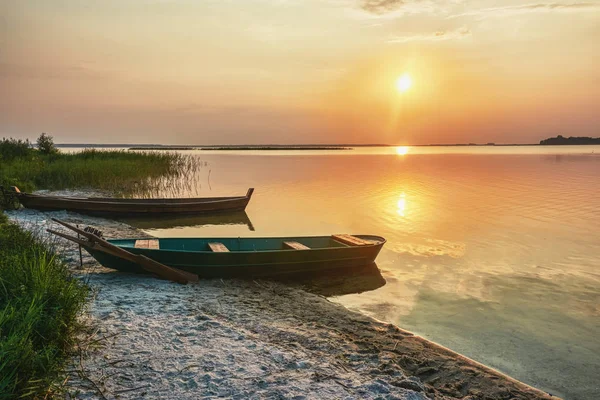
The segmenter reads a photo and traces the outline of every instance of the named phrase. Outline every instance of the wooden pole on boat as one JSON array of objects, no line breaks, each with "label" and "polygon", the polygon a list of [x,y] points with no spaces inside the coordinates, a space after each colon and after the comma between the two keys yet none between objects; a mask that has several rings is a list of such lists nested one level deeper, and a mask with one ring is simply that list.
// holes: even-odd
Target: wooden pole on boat
[{"label": "wooden pole on boat", "polygon": [[86,247],[107,253],[139,265],[145,270],[155,274],[162,278],[183,284],[198,281],[198,275],[167,266],[145,256],[131,253],[110,243],[94,234],[87,232],[65,222],[52,218],[53,221],[70,229],[88,240],[85,240],[50,229],[46,230],[51,233],[72,241]]},{"label": "wooden pole on boat", "polygon": [[[78,269],[83,269],[82,251],[82,247],[80,243],[78,246],[78,247],[80,263],[80,268]],[[77,235],[78,239],[80,236],[78,233]],[[79,228],[78,224],[77,227],[78,228]]]}]

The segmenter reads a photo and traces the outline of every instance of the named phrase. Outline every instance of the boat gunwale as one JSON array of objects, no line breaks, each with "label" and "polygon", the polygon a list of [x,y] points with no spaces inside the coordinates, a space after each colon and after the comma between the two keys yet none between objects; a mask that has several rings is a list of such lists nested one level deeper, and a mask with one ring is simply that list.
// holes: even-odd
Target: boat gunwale
[{"label": "boat gunwale", "polygon": [[56,201],[71,203],[101,204],[114,205],[134,205],[138,204],[147,205],[179,205],[210,204],[217,203],[237,201],[249,199],[249,196],[218,197],[196,198],[188,198],[170,199],[166,198],[150,199],[131,199],[80,197],[60,196],[48,196],[26,193],[17,194],[19,199],[23,198],[27,200]]},{"label": "boat gunwale", "polygon": [[[304,253],[311,251],[334,250],[341,249],[362,249],[371,248],[384,245],[387,241],[385,238],[375,235],[351,235],[354,236],[365,236],[374,237],[380,239],[375,243],[366,245],[354,246],[339,242],[345,247],[336,247],[310,248],[301,250],[291,249],[258,250],[240,251],[239,250],[220,253],[207,250],[196,251],[172,249],[154,249],[142,248],[137,250],[143,250],[143,252],[170,252],[202,254],[221,254],[228,255],[240,253],[262,253],[285,252],[296,252],[301,251]],[[260,237],[242,238],[245,239],[257,240],[266,239],[281,239],[282,241],[286,239],[319,238],[329,238],[334,240],[331,236],[313,236],[291,237]],[[216,241],[224,239],[228,240],[233,239],[242,239],[238,237],[222,237],[218,238],[156,238],[160,240],[163,239],[173,240],[190,239],[199,239],[214,240]],[[149,238],[129,238],[125,239],[108,239],[109,242],[119,247],[114,241],[128,241],[145,240]]]}]

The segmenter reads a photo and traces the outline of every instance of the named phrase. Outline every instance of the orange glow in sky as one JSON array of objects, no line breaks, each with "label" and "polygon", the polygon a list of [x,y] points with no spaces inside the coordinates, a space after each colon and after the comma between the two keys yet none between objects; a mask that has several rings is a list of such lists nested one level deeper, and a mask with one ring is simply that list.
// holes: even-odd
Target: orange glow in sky
[{"label": "orange glow in sky", "polygon": [[280,1],[198,2],[179,0],[145,2],[114,0],[95,2],[93,7],[77,0],[54,2],[36,0],[0,2],[0,14],[5,22],[0,40],[0,135],[34,139],[43,131],[53,135],[57,142],[201,144],[328,143],[531,143],[559,133],[568,136],[598,136],[600,87],[589,82],[600,82],[600,45],[600,3],[592,2],[524,5],[509,1],[398,2],[330,1]]}]

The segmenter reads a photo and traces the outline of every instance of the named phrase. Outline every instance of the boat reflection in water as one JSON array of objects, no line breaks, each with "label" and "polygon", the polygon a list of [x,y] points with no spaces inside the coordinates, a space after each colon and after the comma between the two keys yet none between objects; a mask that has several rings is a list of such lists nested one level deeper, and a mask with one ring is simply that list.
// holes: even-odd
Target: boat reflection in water
[{"label": "boat reflection in water", "polygon": [[354,268],[334,269],[321,271],[308,274],[308,273],[284,275],[276,277],[270,277],[269,280],[280,282],[299,287],[309,292],[328,297],[360,293],[374,290],[384,286],[386,282],[381,273],[376,263],[372,263],[364,266]]},{"label": "boat reflection in water", "polygon": [[152,218],[134,217],[119,218],[120,221],[139,229],[167,229],[183,227],[191,227],[211,225],[246,225],[250,231],[256,230],[245,211],[238,211],[240,212],[225,213],[210,215],[184,216],[175,217],[171,216],[153,216]]}]

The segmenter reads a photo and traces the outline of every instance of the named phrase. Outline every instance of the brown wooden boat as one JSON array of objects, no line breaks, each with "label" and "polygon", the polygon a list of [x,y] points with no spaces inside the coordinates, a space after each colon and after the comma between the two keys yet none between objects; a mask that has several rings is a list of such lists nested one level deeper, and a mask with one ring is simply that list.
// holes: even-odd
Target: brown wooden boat
[{"label": "brown wooden boat", "polygon": [[244,211],[253,193],[253,188],[249,188],[245,196],[227,197],[185,198],[170,199],[166,198],[152,199],[93,198],[37,195],[21,192],[18,188],[13,186],[12,193],[24,207],[42,210],[64,210],[96,215],[131,216],[176,215],[188,215],[237,211]]}]

